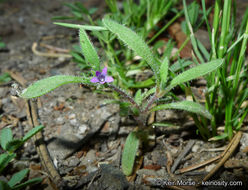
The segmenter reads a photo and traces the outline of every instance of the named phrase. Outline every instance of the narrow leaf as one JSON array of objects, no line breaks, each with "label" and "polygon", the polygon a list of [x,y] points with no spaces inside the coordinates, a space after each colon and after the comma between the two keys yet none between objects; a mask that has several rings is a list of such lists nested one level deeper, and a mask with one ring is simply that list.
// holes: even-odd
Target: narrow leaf
[{"label": "narrow leaf", "polygon": [[136,132],[131,132],[128,136],[126,140],[122,156],[122,167],[123,173],[127,176],[131,175],[132,173],[135,160],[136,155],[139,145],[139,140],[136,134]]},{"label": "narrow leaf", "polygon": [[23,143],[22,140],[18,139],[13,139],[12,141],[8,142],[6,146],[6,150],[9,152],[13,152],[21,146],[22,146]]},{"label": "narrow leaf", "polygon": [[141,104],[142,100],[142,96],[141,89],[140,89],[136,92],[135,97],[135,101],[139,106]]},{"label": "narrow leaf", "polygon": [[1,130],[1,134],[0,138],[1,136],[0,142],[3,149],[6,150],[6,146],[8,142],[10,142],[13,138],[12,132],[10,128],[5,128]]},{"label": "narrow leaf", "polygon": [[160,67],[160,77],[162,86],[164,87],[166,83],[167,79],[169,65],[169,61],[167,57],[166,56],[162,63]]},{"label": "narrow leaf", "polygon": [[18,172],[13,175],[8,183],[8,184],[10,187],[14,187],[17,183],[21,182],[28,173],[29,171],[29,169],[24,169]]},{"label": "narrow leaf", "polygon": [[190,69],[180,74],[173,79],[170,84],[170,88],[172,88],[180,84],[194,79],[207,74],[215,70],[223,64],[224,60],[222,59],[218,59],[207,63],[201,64]]},{"label": "narrow leaf", "polygon": [[167,104],[159,105],[152,108],[151,111],[154,111],[166,109],[176,109],[183,110],[194,113],[201,115],[209,119],[211,119],[212,116],[211,115],[204,107],[197,103],[190,101],[180,101],[182,102],[178,102]]},{"label": "narrow leaf", "polygon": [[23,142],[25,142],[33,136],[44,128],[44,126],[42,125],[38,125],[40,126],[36,126],[36,127],[31,129],[22,139]]},{"label": "narrow leaf", "polygon": [[155,82],[152,76],[151,78],[149,78],[143,81],[137,82],[134,84],[129,84],[128,87],[131,88],[144,88],[152,86],[154,83],[155,85]]},{"label": "narrow leaf", "polygon": [[190,65],[194,63],[191,61],[178,60],[178,61],[172,64],[169,69],[173,72],[179,72],[177,71],[181,70]]},{"label": "narrow leaf", "polygon": [[117,23],[114,21],[110,19],[104,18],[103,20],[103,24],[112,32],[118,36],[118,38],[128,45],[128,46],[140,56],[144,59],[145,59],[153,71],[156,78],[157,80],[158,78],[159,70],[159,66],[156,62],[149,48],[139,35],[138,37],[138,35],[135,32],[128,28],[122,25]]},{"label": "narrow leaf", "polygon": [[207,140],[210,141],[216,141],[224,139],[228,137],[228,134],[226,133],[224,133],[218,136],[215,136]]},{"label": "narrow leaf", "polygon": [[27,181],[25,181],[25,182],[15,186],[14,188],[13,186],[13,190],[20,189],[21,189],[29,185],[37,184],[38,183],[42,182],[42,179],[40,178],[33,178]]},{"label": "narrow leaf", "polygon": [[95,49],[86,33],[83,29],[80,29],[79,32],[80,43],[83,54],[85,58],[94,69],[99,71],[100,69],[100,63],[99,58]]},{"label": "narrow leaf", "polygon": [[0,174],[2,171],[8,164],[16,155],[17,154],[9,154],[3,153],[5,154],[1,154],[0,157]]},{"label": "narrow leaf", "polygon": [[152,88],[143,94],[143,99],[145,99],[152,94],[154,94],[156,91],[156,87],[154,87]]},{"label": "narrow leaf", "polygon": [[80,29],[95,31],[99,31],[108,30],[104,27],[96,26],[85,25],[73,24],[68,23],[54,22],[54,24],[62,26],[71,28]]},{"label": "narrow leaf", "polygon": [[72,83],[89,83],[88,80],[78,76],[56,75],[58,76],[54,76],[40,80],[34,83],[27,88],[23,90],[20,96],[20,97],[28,99],[33,98],[35,98],[43,95],[65,84]]}]

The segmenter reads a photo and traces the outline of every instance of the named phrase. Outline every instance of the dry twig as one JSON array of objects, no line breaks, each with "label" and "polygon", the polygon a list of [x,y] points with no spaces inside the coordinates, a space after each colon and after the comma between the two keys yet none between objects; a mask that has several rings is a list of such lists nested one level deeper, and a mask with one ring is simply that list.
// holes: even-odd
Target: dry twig
[{"label": "dry twig", "polygon": [[59,57],[71,58],[72,56],[69,54],[65,54],[53,53],[41,52],[36,49],[37,48],[37,44],[35,41],[32,46],[32,49],[33,53],[39,56],[50,57],[56,58]]},{"label": "dry twig", "polygon": [[[38,132],[37,134],[33,136],[34,142],[35,140],[36,149],[42,164],[43,168],[45,168],[46,172],[51,180],[53,184],[51,185],[57,189],[61,188],[65,185],[64,184],[63,180],[56,169],[51,159],[46,146],[45,141],[44,143],[42,132]],[[33,128],[40,125],[38,117],[38,113],[37,104],[35,101],[27,100],[25,100],[26,111],[29,124],[32,128]],[[15,73],[10,71],[8,71],[13,79],[14,79],[18,82],[24,87],[26,87],[26,81],[19,73]]]}]

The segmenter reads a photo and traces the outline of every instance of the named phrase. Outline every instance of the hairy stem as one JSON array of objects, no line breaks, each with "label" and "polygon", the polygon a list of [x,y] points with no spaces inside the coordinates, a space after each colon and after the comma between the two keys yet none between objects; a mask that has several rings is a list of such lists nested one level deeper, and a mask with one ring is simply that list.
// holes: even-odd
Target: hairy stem
[{"label": "hairy stem", "polygon": [[125,98],[132,104],[140,111],[140,106],[135,102],[133,98],[124,91],[121,89],[113,85],[109,84],[108,83],[108,87],[109,87],[120,94],[121,95]]},{"label": "hairy stem", "polygon": [[146,113],[152,105],[158,98],[156,92],[150,100],[149,100],[147,105],[144,110],[141,111],[144,113]]}]

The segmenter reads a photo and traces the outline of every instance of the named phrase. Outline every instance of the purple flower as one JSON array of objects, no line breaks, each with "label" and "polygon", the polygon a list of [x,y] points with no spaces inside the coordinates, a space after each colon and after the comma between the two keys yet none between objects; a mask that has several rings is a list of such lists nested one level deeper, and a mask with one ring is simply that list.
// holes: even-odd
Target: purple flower
[{"label": "purple flower", "polygon": [[107,76],[107,67],[104,67],[102,71],[103,72],[97,71],[96,72],[96,77],[93,77],[90,81],[93,83],[97,83],[104,84],[106,82],[108,83],[113,82],[114,79],[110,76]]}]

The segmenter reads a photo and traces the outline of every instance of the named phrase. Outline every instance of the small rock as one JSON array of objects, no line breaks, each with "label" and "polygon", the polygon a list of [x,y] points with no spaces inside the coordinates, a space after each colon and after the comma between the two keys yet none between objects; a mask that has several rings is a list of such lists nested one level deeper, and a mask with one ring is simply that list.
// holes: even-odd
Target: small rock
[{"label": "small rock", "polygon": [[77,126],[80,124],[78,123],[77,119],[71,119],[70,122],[71,125],[76,127]]},{"label": "small rock", "polygon": [[65,121],[63,117],[58,117],[56,120],[56,124],[61,125],[65,123]]},{"label": "small rock", "polygon": [[76,114],[73,113],[69,115],[69,119],[72,120],[76,118]]},{"label": "small rock", "polygon": [[57,158],[60,160],[64,158],[68,155],[75,151],[79,146],[80,139],[73,134],[66,134],[62,136],[61,136],[50,142],[49,141],[48,147],[47,145],[50,154],[53,159],[56,158]]},{"label": "small rock", "polygon": [[248,145],[248,133],[243,133],[243,134],[240,141],[241,146],[240,149],[242,152]]},{"label": "small rock", "polygon": [[217,164],[212,164],[205,167],[206,172],[210,172],[216,165]]},{"label": "small rock", "polygon": [[95,166],[89,165],[88,167],[87,165],[86,171],[89,173],[97,171],[99,169]]},{"label": "small rock", "polygon": [[89,189],[94,190],[92,189],[97,189],[114,190],[121,190],[128,189],[129,185],[129,184],[124,175],[120,170],[116,168],[111,165],[101,165],[101,170],[100,168],[101,174],[100,172],[101,177],[97,181],[93,182]]},{"label": "small rock", "polygon": [[96,151],[94,150],[90,150],[86,155],[86,156],[81,158],[81,165],[87,165],[85,166],[92,164],[90,163],[94,163],[96,160]]},{"label": "small rock", "polygon": [[165,154],[156,150],[151,153],[152,157],[153,164],[156,164],[161,166],[165,166],[166,164],[166,158]]},{"label": "small rock", "polygon": [[89,130],[89,128],[86,124],[82,124],[84,125],[79,126],[78,130],[80,135],[83,134],[88,130]]},{"label": "small rock", "polygon": [[68,166],[71,167],[76,167],[78,165],[80,161],[77,157],[73,156],[74,157],[70,157],[68,161]]},{"label": "small rock", "polygon": [[1,100],[2,104],[6,104],[10,102],[10,99],[8,98],[4,98]]},{"label": "small rock", "polygon": [[153,163],[153,162],[151,158],[151,153],[146,153],[146,155],[144,157],[144,165],[152,165]]},{"label": "small rock", "polygon": [[192,152],[198,152],[198,151],[200,148],[201,147],[197,144],[195,144],[192,148]]},{"label": "small rock", "polygon": [[9,90],[7,89],[9,88],[0,88],[0,98],[2,98],[6,96]]}]

